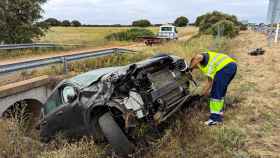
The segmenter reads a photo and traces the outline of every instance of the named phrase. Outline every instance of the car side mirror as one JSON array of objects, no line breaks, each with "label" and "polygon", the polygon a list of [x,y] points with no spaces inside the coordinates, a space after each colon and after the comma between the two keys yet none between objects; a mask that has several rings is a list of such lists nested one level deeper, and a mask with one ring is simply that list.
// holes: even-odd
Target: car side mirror
[{"label": "car side mirror", "polygon": [[74,87],[70,86],[66,86],[66,88],[65,86],[62,92],[63,99],[65,103],[70,104],[68,103],[73,103],[77,98],[78,94],[77,96],[77,92]]}]

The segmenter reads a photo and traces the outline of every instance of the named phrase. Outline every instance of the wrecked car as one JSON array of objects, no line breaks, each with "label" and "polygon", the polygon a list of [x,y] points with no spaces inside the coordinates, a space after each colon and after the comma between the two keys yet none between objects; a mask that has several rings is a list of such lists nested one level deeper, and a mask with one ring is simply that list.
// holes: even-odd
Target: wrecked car
[{"label": "wrecked car", "polygon": [[183,59],[176,56],[164,55],[160,55],[137,63],[119,67],[104,68],[91,71],[63,81],[53,90],[52,94],[47,100],[43,108],[43,116],[40,122],[40,135],[43,141],[48,141],[55,137],[59,132],[68,137],[72,137],[91,136],[97,139],[105,138],[109,142],[116,153],[127,155],[133,153],[135,147],[128,137],[130,129],[135,127],[138,120],[146,121],[148,123],[160,124],[179,110],[190,96],[189,87],[192,80],[190,72],[187,71],[188,67],[186,63]]}]

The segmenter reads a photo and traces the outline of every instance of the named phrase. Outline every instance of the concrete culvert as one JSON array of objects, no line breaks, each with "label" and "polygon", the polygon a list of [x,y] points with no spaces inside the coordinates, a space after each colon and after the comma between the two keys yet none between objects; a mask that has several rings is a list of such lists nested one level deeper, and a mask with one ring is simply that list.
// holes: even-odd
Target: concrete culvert
[{"label": "concrete culvert", "polygon": [[34,128],[36,124],[39,119],[42,105],[43,105],[41,102],[33,99],[28,99],[30,100],[24,100],[17,102],[9,107],[3,114],[3,117],[7,119],[11,119],[17,121],[18,124],[22,126],[22,125],[30,129]]}]

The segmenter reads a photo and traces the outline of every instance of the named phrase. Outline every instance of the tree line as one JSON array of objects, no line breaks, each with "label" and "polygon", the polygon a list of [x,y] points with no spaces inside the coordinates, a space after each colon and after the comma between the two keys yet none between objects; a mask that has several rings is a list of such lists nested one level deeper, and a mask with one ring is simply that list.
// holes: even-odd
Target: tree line
[{"label": "tree line", "polygon": [[[84,26],[82,27],[128,27],[132,26],[137,27],[143,27],[156,26],[160,26],[163,24],[152,24],[149,20],[145,19],[144,19],[133,21],[131,25],[123,25],[119,24],[107,25],[99,25],[83,24],[77,20],[69,21],[70,20],[65,20],[61,21],[55,18],[49,18],[42,22],[50,26],[62,26],[67,27],[71,26],[78,27]],[[183,27],[187,26],[189,22],[188,18],[182,16],[180,17],[179,17],[174,21],[174,25],[178,27]]]},{"label": "tree line", "polygon": [[44,21],[42,22],[48,25],[49,26],[59,26],[70,27],[68,26],[78,27],[82,26],[82,23],[80,21],[76,20],[71,21],[69,20],[65,20],[61,21],[55,18],[49,18]]},{"label": "tree line", "polygon": [[[48,0],[0,0],[0,44],[21,43],[27,43],[31,42],[35,39],[45,35],[46,32],[50,26],[66,26],[81,27],[79,26],[88,27],[96,26],[125,27],[131,26],[140,27],[159,26],[162,24],[152,24],[149,20],[145,19],[133,21],[131,25],[122,25],[118,24],[114,25],[89,25],[83,24],[77,20],[69,21],[71,20],[66,20],[60,21],[54,18],[49,18],[41,22],[43,10],[42,5]],[[216,11],[199,16],[196,20],[194,24],[198,27],[201,34],[208,34],[217,35],[222,29],[222,36],[230,37],[234,37],[238,34],[240,29],[246,29],[246,26],[242,25],[238,20],[236,16],[223,13],[221,12]],[[173,23],[175,26],[182,27],[187,26],[189,22],[188,18],[184,16],[177,17]]]},{"label": "tree line", "polygon": [[[133,21],[131,26],[140,27],[158,26],[163,25],[161,24],[154,24],[154,25],[148,20],[146,19],[143,19],[139,20]],[[175,26],[180,27],[184,27],[188,25],[189,23],[189,22],[188,18],[184,16],[181,16],[177,18],[173,23]]]}]

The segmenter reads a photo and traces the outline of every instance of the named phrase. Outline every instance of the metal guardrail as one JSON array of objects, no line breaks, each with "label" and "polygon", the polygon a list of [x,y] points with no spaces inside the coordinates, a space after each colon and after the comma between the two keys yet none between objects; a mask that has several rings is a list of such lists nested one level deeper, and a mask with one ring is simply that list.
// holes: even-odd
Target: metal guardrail
[{"label": "metal guardrail", "polygon": [[0,45],[0,50],[8,50],[23,49],[38,48],[52,48],[56,47],[69,46],[78,46],[80,45],[70,44],[60,44],[44,43],[31,43],[29,44],[8,44]]},{"label": "metal guardrail", "polygon": [[0,65],[0,74],[8,73],[23,70],[40,67],[53,64],[58,64],[60,63],[64,65],[64,73],[67,74],[68,70],[68,65],[67,67],[68,62],[84,59],[96,58],[101,57],[109,56],[109,55],[122,53],[129,52],[134,52],[136,51],[126,49],[118,48],[111,48],[113,49],[98,50],[100,51],[85,52],[83,53],[70,55],[62,56],[48,58],[23,62],[11,64],[4,65]]},{"label": "metal guardrail", "polygon": [[[269,41],[269,47],[271,44],[270,42],[273,41],[271,40],[275,38],[277,31],[278,30],[274,27],[268,26],[269,25],[264,25],[262,26],[258,26],[252,27],[252,30],[256,32],[259,32],[264,34],[268,37]],[[278,39],[280,39],[280,36],[278,36]],[[280,34],[280,31],[277,33]]]}]

